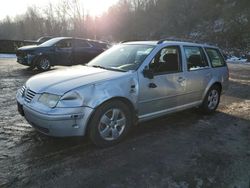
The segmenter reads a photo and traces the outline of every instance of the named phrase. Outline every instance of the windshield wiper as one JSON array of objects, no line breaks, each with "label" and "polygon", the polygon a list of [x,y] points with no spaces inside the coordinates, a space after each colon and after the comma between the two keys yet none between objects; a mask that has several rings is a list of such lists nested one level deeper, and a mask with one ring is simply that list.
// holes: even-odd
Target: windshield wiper
[{"label": "windshield wiper", "polygon": [[122,72],[127,72],[127,71],[117,68],[114,67],[110,68],[98,65],[94,65],[91,67],[105,69],[106,70],[110,70]]},{"label": "windshield wiper", "polygon": [[127,72],[127,71],[119,68],[113,67],[109,68],[111,70],[122,72]]},{"label": "windshield wiper", "polygon": [[103,69],[108,70],[108,68],[102,66],[96,65],[91,66],[95,68],[99,68]]}]

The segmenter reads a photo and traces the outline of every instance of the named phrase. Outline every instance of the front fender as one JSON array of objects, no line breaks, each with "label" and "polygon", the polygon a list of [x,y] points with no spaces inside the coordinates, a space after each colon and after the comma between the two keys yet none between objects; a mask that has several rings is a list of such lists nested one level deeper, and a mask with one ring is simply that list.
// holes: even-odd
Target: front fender
[{"label": "front fender", "polygon": [[55,53],[53,49],[47,49],[43,51],[40,51],[36,52],[35,57],[32,61],[33,64],[34,62],[35,66],[41,58],[44,57],[48,58],[50,61],[51,65],[54,65],[55,59]]},{"label": "front fender", "polygon": [[139,91],[138,80],[132,75],[130,76],[116,79],[107,81],[108,82],[97,83],[89,86],[83,89],[81,92],[83,94],[84,100],[84,105],[85,105],[92,108],[96,108],[105,102],[111,99],[116,98],[123,98],[129,101],[133,106],[136,111],[137,107],[138,95]]}]

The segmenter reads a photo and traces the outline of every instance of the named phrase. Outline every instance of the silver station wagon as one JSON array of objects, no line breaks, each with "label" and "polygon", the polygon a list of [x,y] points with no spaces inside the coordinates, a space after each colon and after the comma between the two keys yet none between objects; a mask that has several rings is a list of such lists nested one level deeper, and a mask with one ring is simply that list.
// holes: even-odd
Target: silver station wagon
[{"label": "silver station wagon", "polygon": [[220,101],[220,96],[223,90],[227,88],[229,76],[228,68],[222,55],[218,48],[210,45],[185,42],[160,40],[161,41],[147,41],[125,42],[117,45],[106,51],[84,66],[79,65],[74,67],[44,73],[31,77],[17,93],[16,97],[19,111],[33,127],[44,134],[59,137],[88,135],[94,144],[104,147],[115,144],[122,140],[128,132],[131,127],[137,123],[155,118],[171,113],[190,108],[197,107],[206,113],[211,113],[215,111]]}]

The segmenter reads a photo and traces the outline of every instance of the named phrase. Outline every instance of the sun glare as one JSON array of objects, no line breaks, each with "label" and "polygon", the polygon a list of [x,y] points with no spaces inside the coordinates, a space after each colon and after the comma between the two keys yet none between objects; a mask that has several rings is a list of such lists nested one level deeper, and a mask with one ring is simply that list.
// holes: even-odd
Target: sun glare
[{"label": "sun glare", "polygon": [[[0,19],[2,19],[6,17],[7,16],[14,17],[18,15],[22,14],[26,12],[28,6],[34,6],[34,5],[42,9],[48,5],[51,2],[54,6],[58,3],[62,2],[62,0],[35,0],[37,1],[31,0],[7,0],[9,1],[5,1],[1,2],[0,13]],[[109,7],[115,4],[119,0],[79,0],[81,5],[84,10],[85,14],[87,14],[93,16],[99,16],[109,9]],[[67,1],[71,1],[73,0],[69,0]]]},{"label": "sun glare", "polygon": [[106,11],[107,11],[107,9],[118,1],[119,0],[81,0],[83,4],[83,6],[85,10],[86,12],[87,10],[87,14],[89,14],[93,16],[98,16],[102,14]]}]

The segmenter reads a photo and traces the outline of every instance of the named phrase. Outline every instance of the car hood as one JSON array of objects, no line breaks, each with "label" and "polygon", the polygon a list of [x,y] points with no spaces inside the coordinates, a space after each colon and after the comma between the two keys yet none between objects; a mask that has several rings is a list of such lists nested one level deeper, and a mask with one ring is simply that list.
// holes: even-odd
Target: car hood
[{"label": "car hood", "polygon": [[71,68],[67,68],[62,70],[52,71],[44,73],[39,74],[30,78],[26,83],[26,87],[32,90],[37,93],[51,93],[61,95],[75,88],[90,84],[95,84],[95,83],[103,81],[117,78],[122,76],[126,76],[130,72],[122,72],[106,70],[98,68],[84,66],[78,65],[80,66],[75,66]]},{"label": "car hood", "polygon": [[31,50],[39,48],[38,47],[38,45],[27,45],[29,46],[24,46],[17,49],[19,50]]}]

